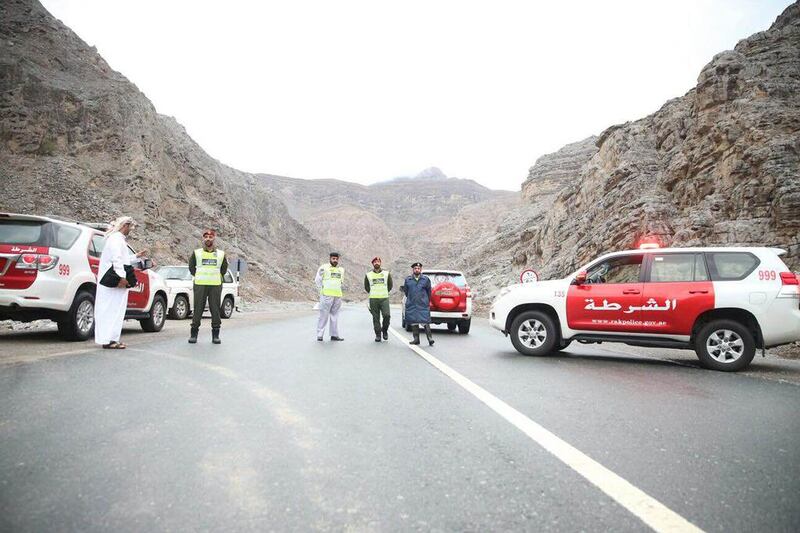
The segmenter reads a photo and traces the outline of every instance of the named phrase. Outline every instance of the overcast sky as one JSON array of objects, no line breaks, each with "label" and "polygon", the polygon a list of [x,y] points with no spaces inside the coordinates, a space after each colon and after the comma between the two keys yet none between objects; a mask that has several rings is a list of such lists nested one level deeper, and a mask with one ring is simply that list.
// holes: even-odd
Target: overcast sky
[{"label": "overcast sky", "polygon": [[174,116],[206,151],[226,164],[242,170],[305,178],[337,178],[366,184],[415,173],[436,165],[450,176],[470,178],[492,188],[517,190],[536,158],[615,124],[643,117],[692,88],[702,67],[718,52],[731,48],[741,39],[767,28],[788,4],[788,0],[717,0],[541,2],[535,1],[339,0],[227,1],[169,0],[43,0],[43,4],[148,96],[161,114]]}]

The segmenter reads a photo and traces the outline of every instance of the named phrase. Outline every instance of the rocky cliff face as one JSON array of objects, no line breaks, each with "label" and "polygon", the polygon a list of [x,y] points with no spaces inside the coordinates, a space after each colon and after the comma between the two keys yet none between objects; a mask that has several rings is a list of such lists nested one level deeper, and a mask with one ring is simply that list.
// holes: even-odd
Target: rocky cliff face
[{"label": "rocky cliff face", "polygon": [[470,180],[451,178],[430,169],[416,178],[402,178],[367,186],[333,180],[304,180],[264,176],[265,183],[284,201],[292,215],[305,225],[314,237],[331,243],[365,269],[374,255],[381,255],[386,266],[400,272],[408,272],[410,263],[418,259],[427,265],[454,268],[464,267],[458,260],[471,243],[491,235],[504,214],[520,202],[518,193],[490,190]]},{"label": "rocky cliff face", "polygon": [[[718,54],[700,73],[697,86],[682,97],[667,102],[658,112],[639,120],[608,128],[598,138],[571,145],[536,162],[522,190],[532,212],[511,214],[493,239],[473,254],[472,262],[483,263],[503,249],[502,264],[485,270],[474,269],[487,279],[482,288],[486,293],[509,281],[525,266],[536,268],[545,278],[563,276],[591,258],[605,252],[633,247],[642,235],[655,235],[666,245],[704,246],[713,245],[768,245],[787,249],[785,260],[795,271],[800,269],[800,2],[788,7],[770,29],[740,41],[734,50]],[[547,210],[535,208],[543,203]]]},{"label": "rocky cliff face", "polygon": [[[0,4],[0,184],[0,211],[59,215],[75,219],[107,221],[121,214],[131,214],[144,225],[132,236],[139,245],[148,247],[160,263],[184,262],[199,240],[199,229],[206,224],[219,228],[221,246],[234,256],[245,256],[251,267],[246,286],[253,297],[293,298],[314,295],[310,281],[317,265],[326,257],[329,245],[315,240],[307,230],[289,215],[284,205],[258,177],[228,168],[206,154],[174,119],[158,114],[147,98],[123,76],[109,68],[104,59],[34,0],[7,0]],[[298,287],[297,279],[310,280]]]}]

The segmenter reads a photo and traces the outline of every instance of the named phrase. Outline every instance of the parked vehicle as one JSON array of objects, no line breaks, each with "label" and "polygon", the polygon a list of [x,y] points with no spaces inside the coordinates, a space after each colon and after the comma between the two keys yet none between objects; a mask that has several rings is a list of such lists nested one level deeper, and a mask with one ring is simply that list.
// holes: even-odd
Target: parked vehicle
[{"label": "parked vehicle", "polygon": [[490,311],[490,324],[511,338],[512,344],[521,354],[542,355],[564,348],[573,341],[584,343],[620,342],[631,345],[694,349],[702,365],[707,368],[726,371],[741,370],[750,364],[758,348],[764,349],[800,340],[800,296],[798,275],[790,271],[780,257],[786,251],[776,248],[754,247],[655,249],[654,248],[617,252],[602,256],[563,279],[509,286],[501,290]]},{"label": "parked vehicle", "polygon": [[[161,266],[155,269],[164,279],[168,289],[168,295],[167,306],[170,318],[178,320],[186,319],[192,314],[193,306],[193,278],[187,265],[170,265],[168,266]],[[229,319],[239,304],[239,283],[229,269],[223,278],[221,301],[221,318]]]},{"label": "parked vehicle", "polygon": [[[0,318],[21,321],[48,319],[57,322],[60,335],[67,340],[88,340],[94,334],[94,299],[101,253],[105,242],[105,225],[92,225],[50,217],[5,213],[0,213]],[[129,290],[126,318],[139,320],[143,330],[155,332],[162,329],[166,318],[167,289],[160,275],[148,269],[153,263],[146,259],[143,269],[134,269],[139,285]]]},{"label": "parked vehicle", "polygon": [[[455,331],[457,327],[460,334],[468,334],[471,326],[472,308],[472,292],[463,273],[455,270],[437,269],[423,271],[422,275],[428,276],[431,281],[431,293],[430,312],[432,324],[446,324],[449,331]],[[411,331],[411,325],[405,323],[404,309],[403,305],[402,325],[407,331]]]}]

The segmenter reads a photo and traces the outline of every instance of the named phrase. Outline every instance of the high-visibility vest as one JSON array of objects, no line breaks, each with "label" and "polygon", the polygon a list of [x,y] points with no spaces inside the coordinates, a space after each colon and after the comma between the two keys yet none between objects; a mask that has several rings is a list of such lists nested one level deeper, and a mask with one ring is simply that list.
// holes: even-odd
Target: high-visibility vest
[{"label": "high-visibility vest", "polygon": [[201,248],[195,250],[196,268],[194,279],[195,285],[209,285],[214,286],[222,284],[222,275],[220,270],[224,257],[224,251],[220,250],[216,250],[211,253]]},{"label": "high-visibility vest", "polygon": [[344,269],[341,267],[334,267],[329,264],[325,265],[322,265],[323,272],[322,281],[322,295],[327,296],[342,297],[342,281],[344,273]]},{"label": "high-visibility vest", "polygon": [[388,271],[382,271],[377,273],[373,270],[366,273],[370,287],[369,299],[381,299],[389,297],[388,283],[389,273]]}]

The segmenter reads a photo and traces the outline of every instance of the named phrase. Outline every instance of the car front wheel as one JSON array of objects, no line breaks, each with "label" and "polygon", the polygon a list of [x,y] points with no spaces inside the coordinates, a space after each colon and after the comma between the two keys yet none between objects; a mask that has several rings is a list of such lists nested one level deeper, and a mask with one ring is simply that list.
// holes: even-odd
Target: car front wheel
[{"label": "car front wheel", "polygon": [[232,297],[229,296],[224,299],[220,310],[221,314],[221,318],[225,319],[229,319],[233,315],[234,309],[234,302]]},{"label": "car front wheel", "polygon": [[162,296],[158,295],[154,299],[153,303],[150,310],[150,317],[140,321],[141,326],[144,331],[151,332],[158,332],[163,328],[166,320],[166,302]]},{"label": "car front wheel", "polygon": [[183,295],[178,295],[175,299],[172,309],[170,311],[170,318],[178,320],[183,320],[187,318],[189,314],[189,305],[188,298]]},{"label": "car front wheel", "polygon": [[522,313],[513,320],[510,330],[511,342],[519,352],[525,355],[538,356],[548,354],[555,350],[558,334],[554,322],[547,314],[540,311],[528,311]]},{"label": "car front wheel", "polygon": [[741,323],[731,320],[715,320],[702,327],[695,339],[695,350],[702,366],[709,369],[724,371],[738,371],[748,366],[754,357],[756,348],[753,334]]}]

